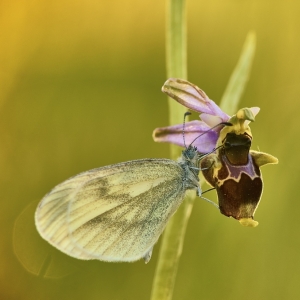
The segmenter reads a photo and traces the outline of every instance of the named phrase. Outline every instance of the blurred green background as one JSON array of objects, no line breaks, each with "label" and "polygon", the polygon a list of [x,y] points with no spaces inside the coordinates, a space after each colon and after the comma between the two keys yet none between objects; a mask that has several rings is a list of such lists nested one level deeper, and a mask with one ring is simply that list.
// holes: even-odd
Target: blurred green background
[{"label": "blurred green background", "polygon": [[[3,0],[0,5],[0,166],[1,170],[0,251],[0,299],[149,299],[159,246],[155,246],[153,256],[148,266],[142,262],[113,264],[96,261],[80,261],[66,256],[50,246],[39,237],[34,228],[33,216],[36,205],[51,188],[71,176],[89,169],[128,160],[149,157],[168,157],[168,144],[154,144],[151,135],[154,128],[168,124],[167,100],[160,90],[165,80],[165,1],[137,1]],[[252,125],[253,148],[270,153],[279,158],[280,165],[263,167],[265,187],[261,203],[255,215],[260,224],[256,229],[244,228],[237,222],[223,216],[212,206],[201,200],[195,202],[188,228],[174,293],[174,299],[300,299],[299,226],[299,137],[300,126],[295,124],[299,118],[300,71],[299,60],[300,5],[298,1],[222,0],[205,1],[191,0],[187,2],[188,24],[188,79],[200,87],[218,103],[240,54],[247,32],[253,29],[257,35],[257,49],[251,76],[239,107],[260,106],[261,111]],[[212,191],[208,198],[216,200]]]}]

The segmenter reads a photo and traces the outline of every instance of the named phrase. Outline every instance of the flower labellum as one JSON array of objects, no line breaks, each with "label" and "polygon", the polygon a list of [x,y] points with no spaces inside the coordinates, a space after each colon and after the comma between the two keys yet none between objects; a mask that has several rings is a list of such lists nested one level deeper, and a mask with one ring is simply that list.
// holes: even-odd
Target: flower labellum
[{"label": "flower labellum", "polygon": [[245,108],[238,111],[239,112],[228,121],[234,125],[225,127],[220,132],[219,138],[217,142],[217,146],[224,145],[215,152],[205,157],[201,162],[201,166],[202,172],[207,182],[217,189],[220,212],[226,216],[236,218],[243,226],[256,227],[259,223],[253,220],[254,214],[260,200],[263,188],[262,176],[260,171],[260,167],[266,164],[277,164],[278,159],[269,154],[250,150],[252,139],[250,128],[247,124],[250,121],[254,121],[254,116],[250,108]]},{"label": "flower labellum", "polygon": [[[278,159],[271,155],[266,153],[250,150],[252,139],[252,134],[249,125],[251,121],[253,122],[260,109],[258,107],[244,108],[239,110],[235,115],[231,117],[224,112],[197,86],[185,80],[173,78],[169,78],[164,84],[162,91],[175,100],[186,107],[199,113],[201,120],[195,120],[186,123],[185,128],[186,143],[197,147],[198,151],[202,153],[211,153],[204,155],[200,163],[200,167],[207,182],[217,190],[220,212],[226,216],[235,218],[244,226],[254,227],[258,225],[258,222],[253,220],[254,214],[260,200],[263,188],[263,184],[260,167],[266,164],[278,164]],[[167,126],[169,127],[158,128],[154,130],[153,135],[154,140],[158,142],[169,142],[180,146],[184,146],[182,136],[182,125]],[[233,126],[215,126],[223,122],[231,123]]]}]

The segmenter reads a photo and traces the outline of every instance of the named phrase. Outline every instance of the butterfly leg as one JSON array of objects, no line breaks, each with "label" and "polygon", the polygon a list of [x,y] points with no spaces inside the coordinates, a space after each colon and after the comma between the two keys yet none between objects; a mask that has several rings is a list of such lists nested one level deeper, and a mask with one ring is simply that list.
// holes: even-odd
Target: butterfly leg
[{"label": "butterfly leg", "polygon": [[218,210],[219,208],[218,204],[217,204],[211,200],[208,199],[202,196],[200,196],[202,199],[210,203],[216,207]]}]

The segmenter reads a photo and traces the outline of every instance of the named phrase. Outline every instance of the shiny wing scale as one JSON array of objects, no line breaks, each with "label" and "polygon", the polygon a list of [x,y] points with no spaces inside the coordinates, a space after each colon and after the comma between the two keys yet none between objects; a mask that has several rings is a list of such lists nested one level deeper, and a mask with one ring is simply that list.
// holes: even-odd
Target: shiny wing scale
[{"label": "shiny wing scale", "polygon": [[157,241],[166,224],[183,200],[186,189],[184,183],[185,174],[179,164],[174,161],[166,159],[145,159],[132,161],[97,169],[82,173],[70,179],[55,187],[41,202],[36,213],[36,225],[43,238],[62,251],[74,257],[82,259],[98,259],[108,261],[135,261],[145,256]]}]

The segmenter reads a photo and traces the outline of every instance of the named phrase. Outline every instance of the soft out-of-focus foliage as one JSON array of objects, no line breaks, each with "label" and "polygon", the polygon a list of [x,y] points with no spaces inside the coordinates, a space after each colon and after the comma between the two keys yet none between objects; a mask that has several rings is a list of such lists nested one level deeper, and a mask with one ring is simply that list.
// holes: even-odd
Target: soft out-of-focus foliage
[{"label": "soft out-of-focus foliage", "polygon": [[[168,157],[168,146],[154,143],[151,136],[153,128],[165,125],[168,119],[166,97],[159,91],[165,80],[164,19],[164,1],[62,1],[4,1],[0,5],[0,139],[0,174],[1,192],[0,229],[0,299],[149,299],[159,244],[155,247],[152,260],[146,266],[142,261],[134,264],[115,264],[92,261],[82,262],[67,257],[64,266],[56,250],[37,239],[33,224],[33,202],[37,203],[54,185],[81,171],[117,162],[146,157]],[[196,84],[218,103],[239,55],[247,32],[252,29],[257,33],[257,48],[251,75],[240,106],[260,106],[261,111],[251,127],[254,138],[253,149],[270,152],[279,158],[280,165],[262,167],[265,185],[264,193],[256,217],[260,224],[256,229],[245,228],[220,214],[215,208],[201,200],[196,201],[188,228],[173,299],[241,299],[297,299],[300,295],[299,229],[298,176],[300,169],[299,146],[298,105],[300,71],[298,57],[300,50],[300,20],[298,16],[300,5],[297,1],[231,1],[188,1],[188,46],[189,80]],[[38,277],[25,270],[31,258],[44,262]],[[39,256],[47,246],[54,265],[49,264],[49,256],[43,261]],[[214,191],[208,197],[214,201]],[[28,258],[22,265],[19,259]]]}]

